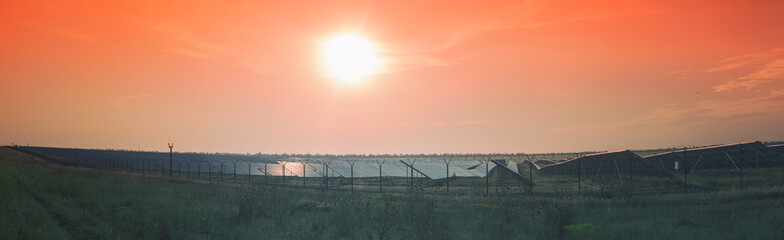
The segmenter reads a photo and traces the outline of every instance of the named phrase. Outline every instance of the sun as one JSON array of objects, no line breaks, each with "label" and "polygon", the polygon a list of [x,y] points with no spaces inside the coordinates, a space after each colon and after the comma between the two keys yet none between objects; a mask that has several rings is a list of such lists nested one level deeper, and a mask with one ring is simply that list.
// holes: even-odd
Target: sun
[{"label": "sun", "polygon": [[379,62],[375,55],[376,50],[373,45],[369,42],[356,35],[341,35],[330,40],[325,44],[324,53],[324,59],[329,76],[343,83],[357,83],[361,78],[374,73]]}]

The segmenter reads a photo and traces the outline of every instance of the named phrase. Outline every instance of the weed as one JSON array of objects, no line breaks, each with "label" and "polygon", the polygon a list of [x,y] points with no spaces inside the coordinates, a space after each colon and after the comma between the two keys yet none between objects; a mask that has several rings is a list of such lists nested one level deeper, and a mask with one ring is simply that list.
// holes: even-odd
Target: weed
[{"label": "weed", "polygon": [[564,202],[554,202],[540,208],[541,214],[541,222],[553,232],[556,234],[559,239],[563,238],[566,231],[566,226],[570,225],[575,217],[574,208],[572,205]]}]

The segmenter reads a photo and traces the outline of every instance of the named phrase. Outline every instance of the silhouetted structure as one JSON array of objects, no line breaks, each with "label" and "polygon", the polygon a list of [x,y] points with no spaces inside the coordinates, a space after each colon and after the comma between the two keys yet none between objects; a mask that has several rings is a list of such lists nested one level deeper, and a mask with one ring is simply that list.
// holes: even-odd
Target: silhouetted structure
[{"label": "silhouetted structure", "polygon": [[[667,172],[650,165],[644,161],[637,155],[628,150],[607,152],[586,155],[565,161],[545,166],[539,169],[539,173],[545,175],[568,175],[572,176],[585,175],[586,177],[599,176],[618,176],[622,180],[628,176],[671,177],[676,177],[671,173]],[[578,165],[581,165],[581,170],[578,172]]]},{"label": "silhouetted structure", "polygon": [[[754,142],[747,142],[714,146],[696,148],[674,151],[651,155],[643,158],[644,161],[658,169],[672,172],[676,171],[675,166],[678,161],[679,168],[688,167],[690,172],[696,169],[735,169],[769,167],[773,167],[782,166],[782,159],[776,157],[777,146],[769,148],[760,142],[756,141]],[[677,171],[683,172],[682,168]]]}]

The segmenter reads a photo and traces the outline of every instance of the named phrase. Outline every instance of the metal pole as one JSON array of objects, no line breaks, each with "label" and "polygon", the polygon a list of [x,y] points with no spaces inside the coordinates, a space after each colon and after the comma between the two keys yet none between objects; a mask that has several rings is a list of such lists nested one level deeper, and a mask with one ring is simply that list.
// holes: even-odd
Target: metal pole
[{"label": "metal pole", "polygon": [[578,162],[578,195],[581,195],[582,191],[581,184],[581,168],[582,170],[581,163],[581,159],[578,154],[577,164]]},{"label": "metal pole", "polygon": [[328,164],[325,163],[324,165],[325,169],[324,174],[325,172],[325,192],[329,191],[328,190],[329,178],[328,180],[329,170]]},{"label": "metal pole", "polygon": [[686,165],[687,158],[686,155],[686,149],[684,146],[683,151],[683,160],[684,178],[684,193],[687,193],[687,177],[688,173]]},{"label": "metal pole", "polygon": [[451,162],[447,162],[446,165],[446,192],[449,193],[449,164]]},{"label": "metal pole", "polygon": [[251,162],[248,162],[248,183],[251,184]]},{"label": "metal pole", "polygon": [[634,185],[632,181],[633,179],[633,173],[632,166],[633,156],[631,151],[629,151],[629,167],[628,165],[629,171],[629,182],[632,187]]},{"label": "metal pole", "polygon": [[490,159],[489,158],[485,160],[486,166],[486,195],[489,196],[489,163]]},{"label": "metal pole", "polygon": [[354,193],[354,178],[353,169],[354,163],[352,163],[350,164],[351,174],[351,192],[353,196]]},{"label": "metal pole", "polygon": [[413,191],[413,182],[414,174],[413,161],[410,166],[410,187]]},{"label": "metal pole", "polygon": [[382,165],[384,164],[379,164],[379,193],[382,193]]},{"label": "metal pole", "polygon": [[172,172],[173,160],[173,143],[169,143],[168,145],[170,149],[170,169],[169,173],[170,177],[172,177],[173,171]]},{"label": "metal pole", "polygon": [[739,144],[739,152],[738,165],[740,176],[740,188],[743,189],[743,164],[744,162],[742,156],[743,158],[742,149],[742,144]]},{"label": "metal pole", "polygon": [[533,164],[530,160],[529,163],[529,177],[530,179],[529,186],[530,184],[529,188],[530,194],[533,195],[533,177],[532,173],[533,168]]},{"label": "metal pole", "polygon": [[233,167],[234,181],[236,185],[237,182],[237,173],[236,166],[237,162],[233,162]]}]

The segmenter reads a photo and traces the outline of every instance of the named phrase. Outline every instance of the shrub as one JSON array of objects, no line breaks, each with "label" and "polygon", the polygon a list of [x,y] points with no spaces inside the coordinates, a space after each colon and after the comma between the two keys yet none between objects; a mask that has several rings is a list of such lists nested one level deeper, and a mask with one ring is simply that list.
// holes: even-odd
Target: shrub
[{"label": "shrub", "polygon": [[575,214],[572,206],[564,203],[555,202],[547,205],[541,208],[542,223],[549,227],[553,231],[557,233],[559,239],[564,237],[563,236],[566,232],[566,226],[571,224],[575,216]]}]

